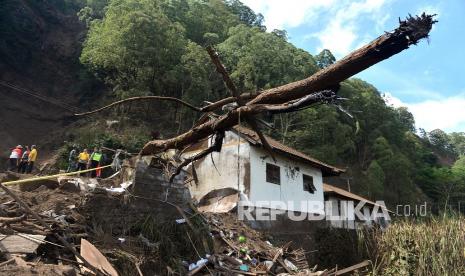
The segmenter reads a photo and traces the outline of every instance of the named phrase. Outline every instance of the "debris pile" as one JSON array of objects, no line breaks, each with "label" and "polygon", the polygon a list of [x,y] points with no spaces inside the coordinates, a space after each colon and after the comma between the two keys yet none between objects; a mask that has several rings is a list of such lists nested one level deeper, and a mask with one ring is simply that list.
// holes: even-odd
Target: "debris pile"
[{"label": "debris pile", "polygon": [[[133,194],[138,190],[148,191],[145,186],[137,188],[120,178],[98,180],[76,177],[61,177],[44,185],[31,185],[26,187],[10,186],[19,199],[14,201],[7,193],[0,192],[0,275],[11,275],[15,273],[23,275],[76,275],[80,274],[127,275],[283,275],[339,275],[325,271],[315,272],[317,267],[309,268],[304,250],[290,243],[279,244],[263,234],[250,228],[233,213],[213,214],[201,213],[191,203],[186,203],[181,188],[177,194],[173,185],[167,187],[172,193],[164,195],[164,183],[153,194],[172,201],[160,200],[150,194],[139,196]],[[18,200],[27,205],[40,219],[25,210]]]},{"label": "debris pile", "polygon": [[280,247],[273,245],[263,234],[252,229],[242,222],[237,220],[237,216],[228,212],[227,214],[206,214],[204,215],[210,227],[214,246],[214,254],[205,261],[190,270],[190,274],[193,275],[204,268],[207,272],[212,271],[222,273],[227,275],[237,273],[245,275],[251,275],[278,274],[282,273],[295,274],[299,272],[310,273],[304,251],[300,248],[296,249],[292,249],[293,245],[289,242]]}]

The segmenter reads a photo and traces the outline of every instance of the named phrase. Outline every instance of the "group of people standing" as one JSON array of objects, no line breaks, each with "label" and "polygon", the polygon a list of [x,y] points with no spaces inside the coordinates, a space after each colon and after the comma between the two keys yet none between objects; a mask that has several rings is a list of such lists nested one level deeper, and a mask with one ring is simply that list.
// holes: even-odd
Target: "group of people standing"
[{"label": "group of people standing", "polygon": [[88,149],[84,149],[78,154],[79,151],[76,145],[74,145],[69,153],[68,162],[69,163],[68,167],[67,172],[82,171],[88,169],[97,169],[90,172],[90,176],[93,178],[97,177],[101,177],[101,169],[99,169],[103,163],[104,159],[104,155],[102,153],[101,149],[95,147],[91,154]]},{"label": "group of people standing", "polygon": [[36,145],[32,145],[31,147],[27,146],[24,147],[19,145],[12,149],[9,159],[10,162],[9,167],[9,171],[16,171],[19,173],[31,173],[34,167],[34,163],[36,162],[37,156],[37,150]]}]

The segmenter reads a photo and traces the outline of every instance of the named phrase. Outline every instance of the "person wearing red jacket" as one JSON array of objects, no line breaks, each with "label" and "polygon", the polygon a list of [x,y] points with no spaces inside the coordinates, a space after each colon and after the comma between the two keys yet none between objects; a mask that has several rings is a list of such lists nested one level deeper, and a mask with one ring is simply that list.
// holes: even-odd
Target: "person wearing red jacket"
[{"label": "person wearing red jacket", "polygon": [[19,145],[13,149],[12,150],[9,158],[10,162],[9,170],[12,171],[16,171],[18,167],[20,158],[22,157],[22,147],[23,146]]}]

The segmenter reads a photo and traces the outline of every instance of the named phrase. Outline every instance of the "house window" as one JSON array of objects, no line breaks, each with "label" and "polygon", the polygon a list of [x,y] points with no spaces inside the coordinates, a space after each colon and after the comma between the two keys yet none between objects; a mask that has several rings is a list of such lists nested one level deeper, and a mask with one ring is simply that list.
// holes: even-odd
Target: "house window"
[{"label": "house window", "polygon": [[313,194],[316,190],[315,186],[314,185],[313,177],[309,175],[303,174],[303,187],[304,191],[308,191],[308,192]]},{"label": "house window", "polygon": [[280,167],[269,163],[266,163],[266,180],[267,182],[275,184],[280,185]]}]

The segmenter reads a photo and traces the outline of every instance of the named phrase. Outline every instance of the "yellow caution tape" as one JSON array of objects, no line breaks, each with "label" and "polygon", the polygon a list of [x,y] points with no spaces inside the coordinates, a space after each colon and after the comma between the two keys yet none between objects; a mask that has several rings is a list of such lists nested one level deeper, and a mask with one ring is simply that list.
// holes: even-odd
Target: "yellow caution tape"
[{"label": "yellow caution tape", "polygon": [[26,179],[11,181],[1,183],[4,185],[10,185],[24,183],[33,182],[41,180],[51,179],[63,176],[77,175],[78,174],[85,173],[109,167],[111,167],[111,165],[107,165],[102,167],[84,170],[73,172],[68,173],[64,173],[53,175],[37,177],[34,177]]}]

